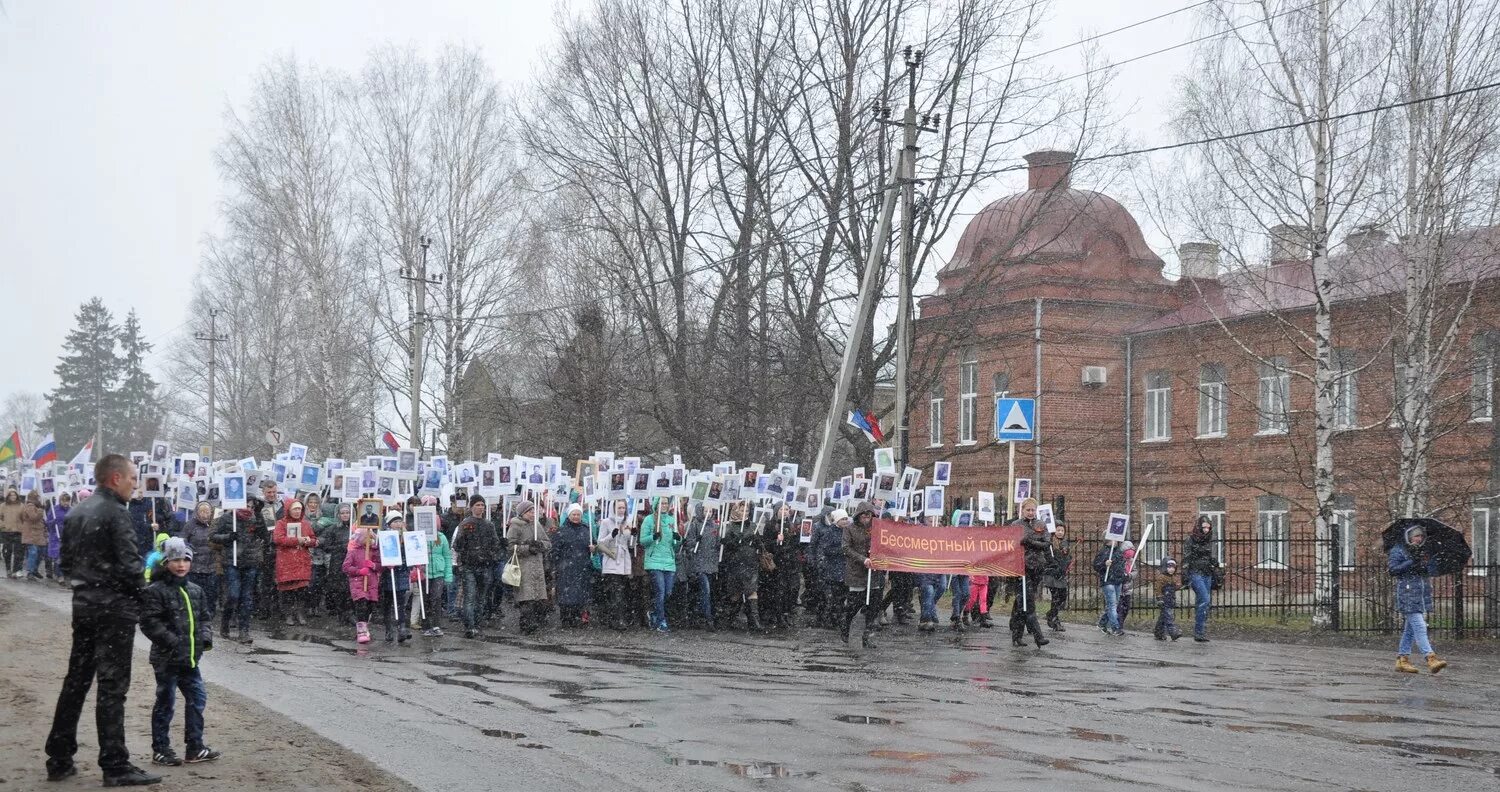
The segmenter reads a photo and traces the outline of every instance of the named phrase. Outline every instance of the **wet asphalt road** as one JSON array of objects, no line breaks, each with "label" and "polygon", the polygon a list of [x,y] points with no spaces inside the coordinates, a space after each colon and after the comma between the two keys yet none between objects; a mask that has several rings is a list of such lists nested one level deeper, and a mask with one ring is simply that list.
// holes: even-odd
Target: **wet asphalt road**
[{"label": "wet asphalt road", "polygon": [[[1493,789],[1500,785],[1500,680],[1493,657],[1462,659],[1438,676],[1392,673],[1393,653],[1227,641],[1163,644],[1142,633],[1116,640],[1076,625],[1044,650],[1011,648],[1004,628],[927,637],[893,626],[870,651],[844,647],[831,632],[808,629],[767,636],[553,630],[528,640],[507,632],[480,642],[454,636],[358,649],[350,637],[304,628],[214,650],[205,663],[205,677],[301,722],[422,789],[633,790],[771,789],[799,790],[1052,789],[1314,790]],[[65,591],[26,588],[27,596],[65,609]]]}]

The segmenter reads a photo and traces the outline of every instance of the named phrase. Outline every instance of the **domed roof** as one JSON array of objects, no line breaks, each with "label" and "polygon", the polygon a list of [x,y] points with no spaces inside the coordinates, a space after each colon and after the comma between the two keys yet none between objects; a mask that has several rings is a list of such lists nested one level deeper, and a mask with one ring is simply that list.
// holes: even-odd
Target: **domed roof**
[{"label": "domed roof", "polygon": [[997,200],[976,214],[965,228],[949,265],[938,275],[951,277],[996,262],[1080,260],[1089,256],[1101,243],[1119,251],[1128,260],[1161,266],[1161,260],[1147,244],[1135,219],[1121,203],[1101,193],[1069,187],[1072,153],[1048,151],[1029,154],[1029,190]]}]

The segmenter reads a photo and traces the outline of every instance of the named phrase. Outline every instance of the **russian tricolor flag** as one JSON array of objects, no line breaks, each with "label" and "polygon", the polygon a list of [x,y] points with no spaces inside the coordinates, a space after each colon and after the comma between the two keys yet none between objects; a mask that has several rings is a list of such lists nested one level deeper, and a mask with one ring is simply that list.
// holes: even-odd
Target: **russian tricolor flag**
[{"label": "russian tricolor flag", "polygon": [[873,443],[882,443],[885,439],[877,419],[867,411],[854,410],[848,413],[847,423],[862,431]]},{"label": "russian tricolor flag", "polygon": [[33,452],[32,459],[36,466],[38,467],[57,460],[57,454],[55,441],[53,433],[49,433],[41,442]]},{"label": "russian tricolor flag", "polygon": [[390,431],[386,431],[380,439],[381,443],[388,447],[391,452],[394,453],[398,450],[399,444],[396,438]]}]

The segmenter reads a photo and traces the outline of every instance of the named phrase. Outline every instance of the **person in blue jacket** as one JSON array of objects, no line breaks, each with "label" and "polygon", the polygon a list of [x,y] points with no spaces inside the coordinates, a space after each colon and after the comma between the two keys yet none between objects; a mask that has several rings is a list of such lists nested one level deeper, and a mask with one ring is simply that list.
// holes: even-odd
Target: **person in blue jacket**
[{"label": "person in blue jacket", "polygon": [[1418,668],[1410,662],[1409,656],[1414,647],[1424,654],[1429,671],[1435,675],[1449,664],[1437,656],[1429,642],[1425,614],[1432,610],[1433,594],[1430,578],[1435,563],[1426,546],[1426,531],[1420,526],[1414,525],[1406,529],[1402,542],[1391,546],[1388,558],[1388,573],[1396,579],[1395,605],[1398,612],[1403,614],[1405,622],[1399,644],[1396,671],[1406,673],[1418,673]]}]

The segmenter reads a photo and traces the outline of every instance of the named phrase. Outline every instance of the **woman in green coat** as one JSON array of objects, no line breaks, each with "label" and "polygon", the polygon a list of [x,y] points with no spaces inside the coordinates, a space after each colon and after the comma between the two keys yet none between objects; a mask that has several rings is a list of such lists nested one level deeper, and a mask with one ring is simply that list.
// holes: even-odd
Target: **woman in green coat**
[{"label": "woman in green coat", "polygon": [[454,579],[451,546],[443,532],[439,531],[429,545],[429,560],[423,578],[426,589],[423,603],[425,615],[422,621],[423,635],[429,637],[438,637],[444,634],[441,626],[447,588],[452,585]]},{"label": "woman in green coat", "polygon": [[663,499],[654,499],[652,514],[642,522],[639,541],[644,551],[644,567],[652,581],[654,596],[651,623],[660,632],[669,632],[665,609],[666,601],[674,586],[676,569],[676,555],[681,539],[676,530],[675,516],[668,512]]}]

